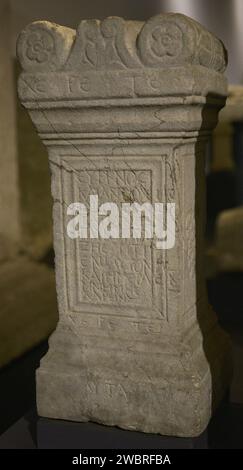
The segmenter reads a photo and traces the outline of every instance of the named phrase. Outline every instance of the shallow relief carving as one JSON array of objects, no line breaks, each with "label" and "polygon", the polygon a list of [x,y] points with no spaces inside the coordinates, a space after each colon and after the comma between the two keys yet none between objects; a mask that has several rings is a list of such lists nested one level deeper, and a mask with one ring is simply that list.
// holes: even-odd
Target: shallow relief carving
[{"label": "shallow relief carving", "polygon": [[226,53],[222,43],[195,21],[180,14],[163,14],[155,16],[146,22],[127,21],[117,17],[109,17],[102,21],[96,20],[83,20],[80,24],[76,33],[72,30],[44,21],[36,22],[27,27],[21,34],[18,41],[18,53],[23,69],[29,71],[33,68],[37,71],[54,70],[58,71],[77,70],[112,70],[128,68],[133,69],[144,67],[158,67],[174,65],[187,65],[192,64],[201,65],[223,73],[227,63]]}]

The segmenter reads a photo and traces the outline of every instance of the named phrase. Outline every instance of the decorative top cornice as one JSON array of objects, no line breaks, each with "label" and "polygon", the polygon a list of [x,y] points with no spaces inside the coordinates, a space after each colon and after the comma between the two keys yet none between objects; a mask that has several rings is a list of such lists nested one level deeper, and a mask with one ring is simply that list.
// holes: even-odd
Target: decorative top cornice
[{"label": "decorative top cornice", "polygon": [[219,72],[223,72],[227,64],[227,56],[223,43],[195,21],[181,14],[170,13],[157,15],[146,22],[126,21],[118,17],[109,17],[102,21],[96,20],[82,20],[76,32],[74,30],[44,21],[38,21],[28,25],[19,36],[17,47],[18,57],[24,71],[31,72],[51,72],[119,70],[194,65],[200,65]]},{"label": "decorative top cornice", "polygon": [[20,34],[17,45],[18,57],[23,69],[18,82],[18,92],[21,100],[27,109],[54,108],[72,108],[104,106],[125,106],[171,104],[175,100],[185,104],[185,96],[195,103],[205,101],[210,95],[219,100],[227,95],[227,83],[223,73],[226,66],[227,56],[223,43],[193,20],[181,14],[163,14],[154,17],[146,22],[126,21],[121,18],[111,17],[104,20],[83,20],[76,31],[44,21],[39,21],[31,24]]}]

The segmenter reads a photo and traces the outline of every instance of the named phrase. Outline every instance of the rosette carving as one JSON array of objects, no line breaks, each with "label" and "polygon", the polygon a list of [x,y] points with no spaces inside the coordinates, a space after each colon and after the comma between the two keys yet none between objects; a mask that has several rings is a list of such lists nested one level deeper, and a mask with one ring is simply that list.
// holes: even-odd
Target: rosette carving
[{"label": "rosette carving", "polygon": [[26,55],[29,60],[34,61],[41,64],[48,62],[48,61],[53,53],[55,46],[54,40],[52,36],[49,32],[45,31],[36,31],[29,35],[27,42]]},{"label": "rosette carving", "polygon": [[17,45],[17,51],[18,57],[24,70],[29,71],[35,70],[44,71],[53,71],[60,70],[65,63],[68,57],[76,33],[71,29],[53,24],[46,21],[38,21],[27,26],[20,34]]},{"label": "rosette carving", "polygon": [[211,34],[195,21],[181,14],[161,14],[152,18],[145,23],[138,37],[138,49],[141,60],[144,65],[152,67],[182,65],[191,64],[200,65],[223,72],[227,64],[227,57],[225,49],[221,41]]},{"label": "rosette carving", "polygon": [[17,47],[20,61],[24,70],[30,71],[102,70],[137,69],[144,67],[159,68],[165,66],[201,65],[223,73],[227,63],[227,56],[223,44],[215,37],[195,21],[181,14],[162,14],[154,17],[146,22],[126,21],[118,17],[109,17],[103,21],[95,20],[82,20],[76,32],[68,28],[43,21],[32,23],[20,34]]}]

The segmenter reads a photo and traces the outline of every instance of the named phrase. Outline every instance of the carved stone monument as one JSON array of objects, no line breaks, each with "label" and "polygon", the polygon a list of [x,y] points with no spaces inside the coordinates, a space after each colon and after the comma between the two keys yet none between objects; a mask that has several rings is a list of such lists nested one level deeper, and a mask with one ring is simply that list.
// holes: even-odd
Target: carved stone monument
[{"label": "carved stone monument", "polygon": [[[83,20],[76,31],[43,21],[33,23],[22,32],[18,41],[18,56],[23,69],[18,86],[19,96],[36,126],[40,137],[48,149],[52,178],[53,209],[57,291],[60,317],[58,326],[51,338],[49,352],[42,361],[37,377],[38,412],[40,416],[78,421],[92,421],[133,430],[179,436],[197,436],[206,428],[213,410],[225,393],[231,376],[231,363],[228,339],[220,329],[208,304],[203,272],[204,210],[204,145],[217,121],[218,112],[225,102],[228,86],[223,74],[226,64],[226,54],[222,43],[196,22],[180,14],[167,14],[154,17],[144,23],[113,17],[101,20]],[[86,202],[90,195],[98,195],[100,202],[171,202],[176,204],[175,219],[176,227],[175,246],[169,250],[156,249],[155,240],[111,239],[70,239],[66,229],[70,219],[66,208],[75,201]]]},{"label": "carved stone monument", "polygon": [[218,216],[216,223],[215,248],[216,253],[217,267],[219,271],[230,271],[232,272],[243,271],[243,258],[242,245],[243,223],[243,206],[233,208],[223,211]]}]

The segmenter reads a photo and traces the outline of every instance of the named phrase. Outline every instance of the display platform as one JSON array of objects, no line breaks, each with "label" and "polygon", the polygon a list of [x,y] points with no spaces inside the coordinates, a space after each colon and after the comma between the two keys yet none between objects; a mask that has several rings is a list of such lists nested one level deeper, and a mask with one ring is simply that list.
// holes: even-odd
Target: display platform
[{"label": "display platform", "polygon": [[184,438],[163,436],[124,430],[113,427],[101,425],[93,423],[81,423],[43,418],[39,418],[37,424],[37,443],[39,449],[208,449],[208,433],[206,431],[198,437],[192,438]]}]

